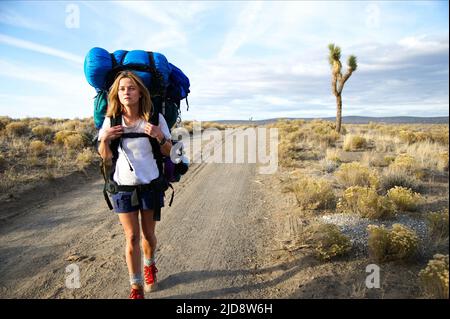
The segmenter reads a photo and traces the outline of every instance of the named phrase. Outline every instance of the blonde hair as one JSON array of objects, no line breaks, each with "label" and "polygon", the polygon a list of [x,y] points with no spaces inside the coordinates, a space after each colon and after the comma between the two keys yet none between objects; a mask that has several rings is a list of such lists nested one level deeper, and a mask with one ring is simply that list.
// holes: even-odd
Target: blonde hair
[{"label": "blonde hair", "polygon": [[124,78],[128,78],[138,87],[141,94],[141,98],[139,100],[139,110],[138,112],[139,116],[147,121],[150,121],[150,117],[153,109],[153,105],[151,99],[150,94],[148,90],[145,86],[142,81],[137,75],[130,71],[121,71],[117,76],[110,88],[108,95],[108,106],[106,116],[112,117],[116,117],[122,115],[122,105],[119,100],[118,93],[120,80]]}]

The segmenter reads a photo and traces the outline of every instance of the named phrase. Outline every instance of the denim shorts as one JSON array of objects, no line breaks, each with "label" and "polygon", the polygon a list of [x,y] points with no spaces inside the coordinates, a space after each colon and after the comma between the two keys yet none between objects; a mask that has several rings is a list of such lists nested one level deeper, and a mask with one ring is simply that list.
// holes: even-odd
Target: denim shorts
[{"label": "denim shorts", "polygon": [[[132,206],[132,192],[119,192],[112,195],[112,202],[114,209],[115,213],[123,213],[132,212],[140,210],[153,210],[153,201],[154,195],[153,191],[149,190],[150,191],[143,191],[141,192],[138,205]],[[160,201],[160,207],[164,207],[164,196],[161,192]]]}]

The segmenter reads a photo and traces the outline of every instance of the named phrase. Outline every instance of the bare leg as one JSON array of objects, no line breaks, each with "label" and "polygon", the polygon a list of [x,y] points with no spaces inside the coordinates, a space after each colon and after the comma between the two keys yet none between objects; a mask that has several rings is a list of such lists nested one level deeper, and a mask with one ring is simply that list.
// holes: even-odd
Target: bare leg
[{"label": "bare leg", "polygon": [[157,243],[157,239],[155,233],[156,221],[153,220],[153,210],[143,210],[141,215],[141,219],[143,236],[142,244],[143,248],[144,256],[146,259],[150,259],[154,257],[154,253],[156,252]]},{"label": "bare leg", "polygon": [[121,213],[117,215],[119,215],[119,219],[123,227],[126,239],[125,255],[128,268],[130,274],[135,274],[142,273],[141,266],[140,236],[139,220],[138,216],[138,212]]}]

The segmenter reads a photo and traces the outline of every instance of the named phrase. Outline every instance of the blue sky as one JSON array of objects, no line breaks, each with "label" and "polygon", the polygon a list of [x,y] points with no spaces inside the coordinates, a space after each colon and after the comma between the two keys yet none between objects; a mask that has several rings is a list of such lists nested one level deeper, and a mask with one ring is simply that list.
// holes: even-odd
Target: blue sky
[{"label": "blue sky", "polygon": [[27,117],[84,118],[92,115],[95,90],[86,82],[83,71],[84,56],[93,47],[101,47],[111,52],[120,49],[139,49],[163,53],[169,61],[182,69],[191,80],[190,108],[187,113],[183,103],[182,114],[183,120],[260,119],[280,117],[316,117],[335,116],[335,99],[331,92],[330,71],[327,59],[327,44],[333,42],[341,47],[343,65],[350,54],[357,55],[359,67],[345,85],[343,93],[343,115],[382,116],[448,116],[449,92],[449,30],[448,1],[340,1],[296,2],[248,1],[115,2],[97,1],[0,1],[0,114],[16,118]]}]

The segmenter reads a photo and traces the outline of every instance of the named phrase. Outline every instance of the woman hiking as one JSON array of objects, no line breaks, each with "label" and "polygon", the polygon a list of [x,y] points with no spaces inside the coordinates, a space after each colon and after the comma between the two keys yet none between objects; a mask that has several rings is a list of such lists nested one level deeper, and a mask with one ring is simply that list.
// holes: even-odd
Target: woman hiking
[{"label": "woman hiking", "polygon": [[[130,71],[122,71],[117,76],[109,91],[108,98],[108,110],[104,121],[99,133],[99,145],[98,150],[104,162],[112,161],[113,155],[110,143],[119,138],[120,141],[113,179],[117,185],[137,186],[148,185],[159,176],[159,171],[148,136],[156,139],[162,155],[168,156],[172,147],[170,131],[163,116],[159,114],[159,126],[150,124],[150,119],[153,107],[149,92],[139,77]],[[154,205],[159,202],[161,207],[165,206],[162,193],[159,200],[154,198],[155,194],[152,189],[140,189],[138,197],[135,191],[120,191],[112,195],[112,203],[122,225],[126,240],[125,256],[130,278],[131,290],[129,298],[134,299],[144,299],[144,293],[152,290],[156,283],[156,273],[155,256],[157,241],[155,234],[156,221],[160,218],[154,218]],[[121,138],[124,133],[144,133],[145,135],[135,138]],[[111,118],[121,117],[121,125],[111,126]],[[142,230],[142,248],[144,256],[143,277],[141,265],[141,228]],[[138,220],[140,214],[141,226]]]}]

